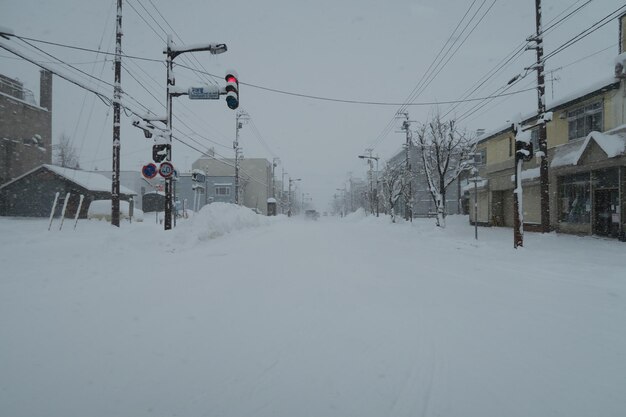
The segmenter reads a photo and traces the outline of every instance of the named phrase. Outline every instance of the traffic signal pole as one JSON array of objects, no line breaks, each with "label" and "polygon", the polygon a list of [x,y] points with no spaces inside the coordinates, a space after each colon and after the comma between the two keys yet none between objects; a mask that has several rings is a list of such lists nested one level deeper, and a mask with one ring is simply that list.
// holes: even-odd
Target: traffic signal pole
[{"label": "traffic signal pole", "polygon": [[[171,86],[175,86],[175,78],[173,75],[173,61],[174,57],[172,51],[172,35],[167,35],[166,62],[167,69],[166,112],[166,129],[168,137],[167,150],[165,161],[171,162],[172,133],[172,103]],[[164,223],[164,230],[170,230],[172,227],[172,177],[170,177],[165,179],[165,192]]]}]

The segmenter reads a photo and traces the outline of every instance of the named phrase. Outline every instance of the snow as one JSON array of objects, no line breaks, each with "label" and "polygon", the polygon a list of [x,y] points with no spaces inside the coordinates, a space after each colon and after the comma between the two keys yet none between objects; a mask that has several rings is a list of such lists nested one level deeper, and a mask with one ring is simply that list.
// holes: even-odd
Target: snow
[{"label": "snow", "polygon": [[548,109],[554,109],[562,105],[596,91],[610,86],[618,81],[614,76],[610,76],[602,78],[595,82],[564,96],[559,99],[552,102],[548,105]]},{"label": "snow", "polygon": [[[475,187],[473,181],[462,185],[461,190],[462,192],[473,191]],[[486,187],[488,183],[488,179],[481,179],[483,180],[478,180],[476,184],[476,188],[480,189]]]},{"label": "snow", "polygon": [[[103,175],[97,173],[73,169],[52,165],[45,164],[44,167],[45,167],[58,175],[68,179],[85,188],[92,191],[100,191],[111,192],[112,184],[111,179]],[[135,195],[136,193],[132,190],[120,185],[120,193],[130,195]]]},{"label": "snow", "polygon": [[[95,200],[90,203],[88,211],[88,219],[97,219],[110,221],[111,217],[111,200]],[[120,217],[124,219],[129,219],[129,201],[119,200],[120,210]],[[134,207],[133,210],[133,219],[136,221],[144,221],[143,211]]]},{"label": "snow", "polygon": [[573,141],[555,148],[555,153],[550,167],[558,167],[568,165],[577,165],[584,152],[588,148],[590,142],[593,141],[604,151],[608,158],[611,158],[622,155],[626,150],[626,135],[624,132],[611,134],[598,132],[595,131],[588,134],[584,140],[579,140]]},{"label": "snow", "polygon": [[47,219],[0,219],[0,341],[0,408],[6,416],[244,416],[267,417],[308,415],[329,417],[432,416],[620,416],[626,408],[626,331],[626,281],[624,277],[626,245],[618,241],[563,235],[525,233],[525,248],[512,250],[511,228],[480,228],[477,242],[466,216],[449,216],[446,229],[436,228],[432,218],[392,224],[388,217],[365,216],[363,212],[342,218],[323,217],[317,223],[281,216],[274,221],[232,206],[214,203],[168,232],[154,222],[122,223],[120,229],[98,221],[79,221],[77,229],[47,230]]},{"label": "snow", "polygon": [[[524,180],[530,180],[535,179],[540,177],[540,167],[536,167],[536,168],[529,169],[521,171],[521,179]],[[511,175],[511,181],[515,182],[515,175]]]}]

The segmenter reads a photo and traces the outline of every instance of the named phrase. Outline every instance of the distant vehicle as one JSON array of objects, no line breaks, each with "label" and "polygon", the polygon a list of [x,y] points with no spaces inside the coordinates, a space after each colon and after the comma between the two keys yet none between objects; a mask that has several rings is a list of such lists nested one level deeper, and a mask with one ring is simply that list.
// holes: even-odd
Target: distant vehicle
[{"label": "distant vehicle", "polygon": [[306,210],[305,213],[305,218],[308,219],[317,220],[319,217],[319,213],[315,210]]}]

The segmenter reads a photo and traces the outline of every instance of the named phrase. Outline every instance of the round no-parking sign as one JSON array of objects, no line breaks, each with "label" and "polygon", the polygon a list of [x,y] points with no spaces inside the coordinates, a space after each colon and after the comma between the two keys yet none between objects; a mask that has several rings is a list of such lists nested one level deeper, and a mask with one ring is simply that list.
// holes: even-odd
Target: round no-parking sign
[{"label": "round no-parking sign", "polygon": [[171,177],[174,173],[174,169],[173,165],[169,162],[162,162],[160,165],[159,169],[159,173],[162,177],[167,178]]},{"label": "round no-parking sign", "polygon": [[142,174],[145,178],[150,179],[154,178],[157,174],[157,168],[155,164],[151,163],[144,165],[142,169]]}]

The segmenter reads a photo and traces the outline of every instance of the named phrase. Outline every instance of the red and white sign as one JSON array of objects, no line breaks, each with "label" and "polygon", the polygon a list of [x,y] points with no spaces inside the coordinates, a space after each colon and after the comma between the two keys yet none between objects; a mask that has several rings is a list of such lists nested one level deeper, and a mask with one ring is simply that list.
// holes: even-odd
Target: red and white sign
[{"label": "red and white sign", "polygon": [[157,174],[157,168],[155,164],[154,163],[150,163],[145,165],[144,165],[142,169],[142,174],[145,178],[150,179],[154,178]]},{"label": "red and white sign", "polygon": [[160,165],[159,169],[159,173],[162,177],[167,178],[171,177],[174,173],[174,169],[173,165],[169,162],[162,162]]}]

